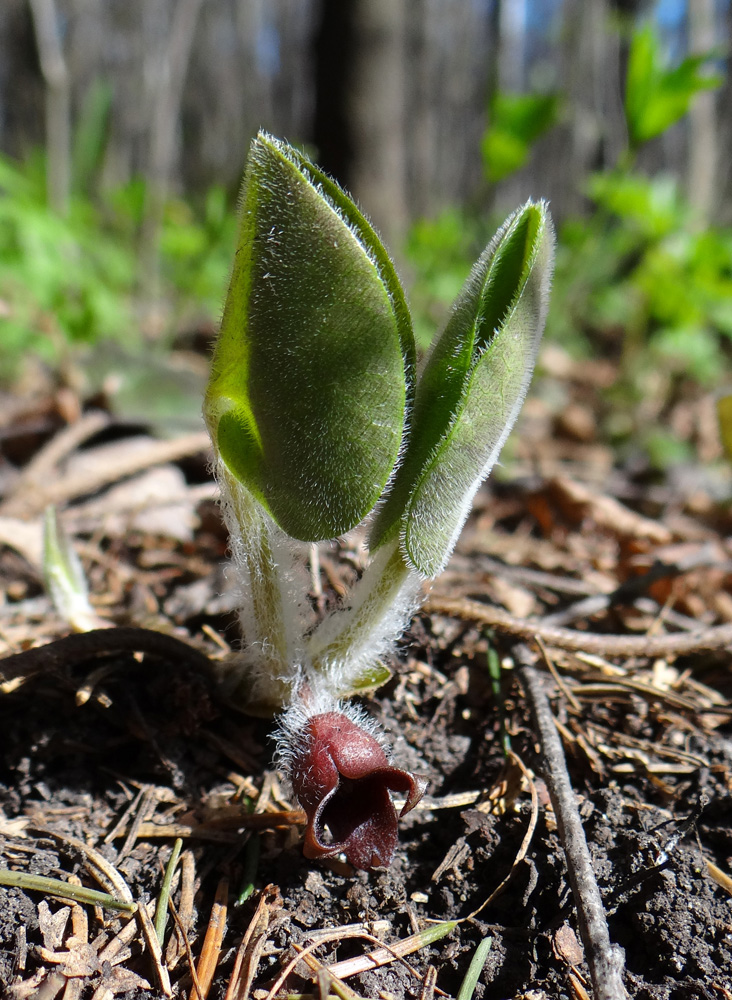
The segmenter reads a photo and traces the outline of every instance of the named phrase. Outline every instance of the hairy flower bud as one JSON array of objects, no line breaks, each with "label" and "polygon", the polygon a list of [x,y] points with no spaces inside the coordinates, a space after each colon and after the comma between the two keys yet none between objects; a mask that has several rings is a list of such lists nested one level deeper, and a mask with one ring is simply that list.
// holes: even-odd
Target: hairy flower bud
[{"label": "hairy flower bud", "polygon": [[[340,711],[329,711],[309,717],[296,734],[296,743],[290,759],[290,775],[293,789],[308,819],[303,852],[309,858],[324,858],[343,853],[351,864],[360,869],[388,866],[397,846],[397,815],[390,793],[394,792],[407,796],[400,815],[407,813],[419,802],[426,788],[426,781],[391,765],[383,747],[371,733]],[[326,840],[326,827],[332,839]]]}]

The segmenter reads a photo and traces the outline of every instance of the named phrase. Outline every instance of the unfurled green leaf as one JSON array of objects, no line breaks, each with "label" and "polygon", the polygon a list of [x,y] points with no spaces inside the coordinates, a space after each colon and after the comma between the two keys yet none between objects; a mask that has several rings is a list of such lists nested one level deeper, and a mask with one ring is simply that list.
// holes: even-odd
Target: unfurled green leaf
[{"label": "unfurled green leaf", "polygon": [[285,532],[301,540],[318,540],[338,536],[362,520],[376,504],[392,471],[402,440],[405,411],[413,380],[414,350],[409,315],[396,274],[374,231],[342,190],[293,148],[261,133],[252,145],[245,178],[239,242],[205,404],[206,420],[221,459],[232,475],[252,493]]},{"label": "unfurled green leaf", "polygon": [[481,974],[486,963],[493,941],[492,937],[488,936],[481,939],[474,953],[457,995],[456,1000],[472,1000]]},{"label": "unfurled green leaf", "polygon": [[373,525],[372,546],[379,545],[399,532],[407,561],[424,576],[435,576],[443,567],[455,543],[475,492],[491,469],[517,417],[530,380],[544,324],[553,259],[553,231],[545,203],[529,203],[510,217],[480,258],[457,299],[447,326],[432,350],[418,385],[409,446],[390,494]]}]

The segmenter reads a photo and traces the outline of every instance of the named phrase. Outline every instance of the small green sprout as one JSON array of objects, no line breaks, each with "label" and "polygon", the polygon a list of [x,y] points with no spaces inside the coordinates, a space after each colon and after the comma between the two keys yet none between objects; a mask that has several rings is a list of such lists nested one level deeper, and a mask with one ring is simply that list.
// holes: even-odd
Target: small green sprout
[{"label": "small green sprout", "polygon": [[[474,266],[417,380],[411,319],[397,274],[374,230],[345,193],[297,150],[261,132],[252,144],[244,181],[239,240],[204,406],[241,593],[242,652],[225,664],[224,682],[232,703],[253,714],[280,713],[281,758],[295,781],[310,822],[306,842],[311,857],[343,852],[362,868],[389,862],[396,842],[396,816],[388,791],[399,790],[412,808],[423,792],[423,783],[391,766],[372,725],[340,700],[381,685],[390,675],[382,660],[418,606],[422,584],[445,568],[477,490],[490,471],[517,417],[531,378],[546,314],[553,259],[553,230],[545,202],[529,202],[510,216]],[[312,630],[305,616],[304,544],[343,535],[369,517],[371,561],[346,602]],[[353,807],[354,781],[362,793],[357,811]]]},{"label": "small green sprout", "polygon": [[76,632],[84,632],[104,626],[90,603],[87,582],[81,562],[59,518],[55,507],[49,506],[44,513],[43,538],[43,572],[46,589],[56,610],[71,626]]}]

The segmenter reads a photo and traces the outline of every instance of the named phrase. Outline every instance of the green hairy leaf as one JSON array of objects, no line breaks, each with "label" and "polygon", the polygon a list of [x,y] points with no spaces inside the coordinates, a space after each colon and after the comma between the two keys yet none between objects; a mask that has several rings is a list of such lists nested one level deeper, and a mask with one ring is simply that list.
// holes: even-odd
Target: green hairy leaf
[{"label": "green hairy leaf", "polygon": [[455,303],[449,321],[434,346],[418,384],[409,446],[391,491],[374,524],[371,541],[373,548],[400,532],[407,561],[425,577],[439,574],[452,550],[477,488],[489,473],[517,417],[530,380],[545,319],[553,256],[553,232],[545,203],[529,203],[508,219],[473,269]]},{"label": "green hairy leaf", "polygon": [[[274,712],[303,698],[319,704],[371,690],[389,680],[384,658],[419,604],[423,578],[436,576],[449,558],[477,488],[490,471],[518,415],[532,372],[545,318],[553,255],[553,232],[546,204],[529,202],[509,217],[478,261],[454,303],[450,319],[432,347],[417,385],[411,320],[399,279],[375,232],[345,193],[298,151],[262,133],[252,144],[245,176],[239,240],[203,411],[215,446],[223,510],[241,590],[240,623],[245,646],[222,664],[221,682],[233,704],[257,714]],[[343,534],[371,514],[370,560],[345,601],[312,627],[301,551],[292,539],[315,542]]]},{"label": "green hairy leaf", "polygon": [[408,311],[394,270],[374,231],[343,192],[298,152],[262,133],[252,145],[245,178],[239,242],[205,404],[205,416],[218,453],[231,474],[251,492],[283,530],[297,539],[314,541],[338,536],[360,522],[376,504],[394,467],[401,444],[406,406],[413,384],[414,348]]}]

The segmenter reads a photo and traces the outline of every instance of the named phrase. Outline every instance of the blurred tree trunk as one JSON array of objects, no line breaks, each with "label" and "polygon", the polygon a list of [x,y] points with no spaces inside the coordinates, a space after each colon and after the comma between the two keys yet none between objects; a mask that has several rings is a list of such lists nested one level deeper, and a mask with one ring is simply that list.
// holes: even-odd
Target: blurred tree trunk
[{"label": "blurred tree trunk", "polygon": [[45,106],[47,157],[47,184],[49,205],[64,216],[68,210],[71,182],[71,98],[69,74],[63,52],[58,17],[55,0],[30,0],[40,63],[46,87]]},{"label": "blurred tree trunk", "polygon": [[[539,140],[528,165],[489,192],[497,211],[504,212],[531,195],[549,197],[557,218],[587,209],[583,183],[587,172],[614,165],[625,146],[622,94],[627,31],[641,17],[651,14],[652,0],[403,0],[69,0],[0,0],[0,149],[21,158],[42,142],[45,100],[52,199],[60,206],[68,189],[69,106],[77,116],[95,87],[107,86],[112,98],[86,180],[110,189],[143,175],[156,191],[200,192],[216,182],[233,189],[239,180],[249,141],[259,126],[295,142],[317,143],[316,157],[353,190],[397,254],[412,220],[463,203],[472,212],[487,205],[479,144],[486,126],[487,102],[495,86],[516,92],[557,91],[564,96],[562,122]],[[686,177],[694,204],[709,217],[716,184],[732,184],[728,159],[720,153],[732,144],[732,83],[728,80],[714,107],[714,97],[702,95],[673,141],[650,144],[641,153],[648,173],[670,169]],[[692,48],[706,48],[710,9],[732,22],[731,0],[700,0],[688,0]],[[34,31],[54,8],[58,20],[51,33]],[[148,219],[160,218],[151,194]]]},{"label": "blurred tree trunk", "polygon": [[[520,95],[527,91],[526,54],[527,0],[496,0],[494,14],[495,36],[489,88],[486,97],[487,107],[498,94]],[[526,200],[527,177],[522,170],[510,175],[498,184],[490,185],[487,196],[487,206],[494,215],[505,215],[515,205]]]},{"label": "blurred tree trunk", "polygon": [[593,0],[592,4],[580,0],[565,0],[562,12],[562,40],[559,83],[565,102],[563,122],[541,142],[547,156],[543,157],[548,169],[553,210],[559,217],[580,214],[587,206],[584,183],[588,173],[615,165],[627,145],[622,102],[620,42],[617,33],[610,28],[610,5],[607,0]]},{"label": "blurred tree trunk", "polygon": [[486,0],[407,0],[407,106],[406,111],[407,191],[410,219],[433,214],[465,202],[483,204],[484,188],[480,144],[485,129],[491,77],[496,73],[495,39],[497,35],[494,19],[497,14],[494,3]]},{"label": "blurred tree trunk", "polygon": [[407,82],[407,13],[405,0],[353,0],[354,53],[351,74],[350,116],[352,124],[353,157],[350,181],[354,195],[366,209],[389,247],[396,252],[402,246],[409,222],[407,187],[406,134]]},{"label": "blurred tree trunk", "polygon": [[[718,126],[716,108],[716,92],[706,91],[698,94],[691,106],[689,117],[688,190],[689,199],[697,215],[700,224],[709,224],[715,211],[718,155],[717,134]],[[701,54],[713,49],[717,40],[715,28],[715,0],[688,0],[689,34],[689,49],[691,54]]]},{"label": "blurred tree trunk", "polygon": [[155,69],[157,77],[151,121],[149,163],[147,171],[147,187],[145,213],[141,237],[140,257],[142,286],[148,296],[154,296],[159,282],[159,240],[164,208],[169,192],[171,177],[175,161],[176,138],[179,128],[184,84],[190,61],[199,15],[203,0],[177,0],[167,32],[167,44],[161,48],[156,48]]},{"label": "blurred tree trunk", "polygon": [[523,93],[526,85],[527,0],[498,0],[498,46],[496,55],[498,70],[498,86],[501,91],[518,94]]},{"label": "blurred tree trunk", "polygon": [[[726,76],[719,93],[719,149],[726,151],[732,147],[732,72],[731,74],[729,56],[726,61]],[[729,224],[732,207],[732,163],[728,154],[718,157],[717,172],[717,219],[720,223]],[[732,44],[732,4],[728,4],[723,16],[724,30],[721,34],[728,53]]]},{"label": "blurred tree trunk", "polygon": [[322,0],[314,43],[315,63],[315,99],[313,133],[319,165],[335,177],[346,189],[351,187],[350,172],[353,154],[352,130],[349,115],[349,96],[354,43],[353,4],[339,0]]}]

